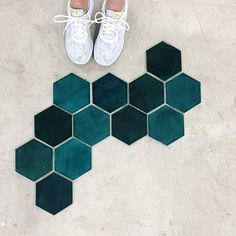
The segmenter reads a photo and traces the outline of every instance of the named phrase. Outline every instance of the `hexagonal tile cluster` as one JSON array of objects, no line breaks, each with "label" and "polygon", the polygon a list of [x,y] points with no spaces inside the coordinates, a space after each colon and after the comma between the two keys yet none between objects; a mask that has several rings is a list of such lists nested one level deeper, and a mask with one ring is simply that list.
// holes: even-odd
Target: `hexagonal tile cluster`
[{"label": "hexagonal tile cluster", "polygon": [[107,74],[90,85],[89,82],[73,74],[68,75],[53,84],[53,105],[37,114],[34,119],[35,138],[16,149],[16,160],[15,164],[16,172],[31,180],[36,182],[36,205],[42,209],[54,215],[72,204],[73,198],[73,181],[90,170],[92,166],[92,146],[111,135],[129,146],[146,135],[166,145],[169,145],[184,135],[184,113],[201,102],[200,82],[181,72],[182,67],[180,50],[164,42],[162,42],[147,50],[147,72],[129,84],[112,74]]}]

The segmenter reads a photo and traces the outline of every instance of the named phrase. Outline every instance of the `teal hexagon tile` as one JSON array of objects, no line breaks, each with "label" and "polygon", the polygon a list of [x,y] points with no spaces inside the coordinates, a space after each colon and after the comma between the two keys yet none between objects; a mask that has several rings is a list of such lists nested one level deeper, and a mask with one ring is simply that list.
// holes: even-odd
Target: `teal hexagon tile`
[{"label": "teal hexagon tile", "polygon": [[147,74],[145,74],[140,77],[129,84],[129,88],[130,104],[131,104],[136,107],[145,112],[149,112],[154,109],[163,104],[164,102],[164,84],[158,80]]},{"label": "teal hexagon tile", "polygon": [[53,166],[53,158],[52,149],[44,144],[34,139],[32,139],[32,140],[28,142],[20,147],[16,149],[15,162],[15,171],[33,181],[35,181],[38,179],[51,171]]},{"label": "teal hexagon tile", "polygon": [[147,50],[146,54],[147,64],[147,71],[165,81],[171,77],[178,73],[182,70],[181,61],[181,51],[178,49],[164,42],[162,42]]},{"label": "teal hexagon tile", "polygon": [[107,111],[108,112],[112,112],[123,106],[128,103],[127,102],[127,83],[110,73],[101,78],[94,82],[92,86],[93,88],[93,103],[99,107]]},{"label": "teal hexagon tile", "polygon": [[197,105],[201,102],[201,87],[200,82],[183,73],[166,83],[166,95],[167,103],[173,107],[183,112],[185,112]]},{"label": "teal hexagon tile", "polygon": [[89,82],[71,73],[53,84],[53,99],[54,105],[35,115],[34,120],[35,138],[16,149],[15,164],[16,172],[33,181],[37,181],[36,186],[36,205],[42,209],[54,215],[71,205],[73,200],[72,193],[73,181],[92,169],[92,146],[111,135],[126,144],[130,145],[148,134],[152,138],[166,145],[170,144],[184,136],[184,113],[201,102],[201,87],[200,82],[182,73],[181,51],[165,42],[161,42],[146,51],[147,73],[128,84],[113,74],[109,73],[93,82],[91,87]]},{"label": "teal hexagon tile", "polygon": [[129,145],[140,139],[146,135],[147,133],[147,116],[133,107],[129,105],[116,112],[112,115],[112,135],[116,138]]},{"label": "teal hexagon tile", "polygon": [[52,173],[52,174],[43,179],[37,183],[36,184],[36,205],[42,209],[54,215],[61,211],[67,207],[72,204],[73,199],[72,194],[72,182],[59,175],[55,173]]},{"label": "teal hexagon tile", "polygon": [[73,180],[79,177],[88,171],[91,170],[91,149],[90,147],[75,139],[72,139],[61,145],[55,149],[55,169],[56,171]]},{"label": "teal hexagon tile", "polygon": [[176,111],[168,106],[165,105],[156,111],[149,115],[148,119],[149,127],[149,136],[166,145],[168,145],[172,143],[183,136],[184,136],[184,115]]},{"label": "teal hexagon tile", "polygon": [[110,135],[110,116],[104,112],[97,108],[91,105],[78,113],[74,116],[74,136],[77,138],[90,145],[93,145],[97,143]]},{"label": "teal hexagon tile", "polygon": [[52,106],[36,115],[34,120],[35,130],[35,135],[37,138],[54,147],[55,146],[64,141],[72,136],[72,116],[69,114],[60,109],[55,106]]},{"label": "teal hexagon tile", "polygon": [[54,104],[71,113],[73,113],[82,108],[90,103],[90,83],[87,81],[79,77],[72,73],[57,81],[53,84],[53,100]]}]

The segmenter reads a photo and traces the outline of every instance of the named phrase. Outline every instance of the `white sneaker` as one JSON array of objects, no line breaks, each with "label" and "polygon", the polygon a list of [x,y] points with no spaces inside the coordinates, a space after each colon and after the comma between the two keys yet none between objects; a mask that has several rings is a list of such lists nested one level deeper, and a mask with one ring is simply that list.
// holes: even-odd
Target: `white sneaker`
[{"label": "white sneaker", "polygon": [[125,0],[125,6],[122,12],[117,12],[110,10],[105,10],[106,4],[106,0],[104,0],[103,6],[102,8],[102,12],[98,12],[95,16],[95,23],[101,23],[101,25],[98,36],[95,43],[94,51],[94,55],[95,61],[99,64],[103,66],[108,66],[112,64],[117,60],[121,53],[124,45],[125,30],[129,30],[129,26],[127,22],[126,23],[128,8],[128,0]]},{"label": "white sneaker", "polygon": [[91,36],[90,27],[93,22],[91,18],[93,12],[94,4],[93,0],[89,0],[89,9],[86,14],[82,9],[74,9],[70,7],[70,0],[67,7],[67,15],[58,15],[53,18],[55,23],[67,23],[63,33],[65,33],[65,45],[67,53],[69,57],[73,63],[82,65],[87,63],[90,59],[93,51],[93,41]]}]

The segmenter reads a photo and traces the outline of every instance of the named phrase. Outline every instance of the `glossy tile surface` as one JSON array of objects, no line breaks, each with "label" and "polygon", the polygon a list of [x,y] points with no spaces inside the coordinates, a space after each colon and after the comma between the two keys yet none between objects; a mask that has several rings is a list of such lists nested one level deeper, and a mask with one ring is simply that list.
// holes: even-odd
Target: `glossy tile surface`
[{"label": "glossy tile surface", "polygon": [[108,136],[109,136],[110,132],[110,119],[109,115],[93,106],[90,106],[78,113],[74,116],[74,136],[77,138],[90,145],[93,145],[97,143]]},{"label": "glossy tile surface", "polygon": [[43,141],[52,146],[55,146],[72,136],[72,116],[69,114],[60,109],[55,106],[52,106],[36,115],[34,120],[35,130],[35,136],[39,139]]},{"label": "glossy tile surface", "polygon": [[58,106],[71,113],[73,113],[85,106],[89,104],[90,100],[90,83],[85,80],[84,80],[72,73],[57,81],[53,84],[53,100],[54,104]]},{"label": "glossy tile surface", "polygon": [[147,133],[147,118],[145,114],[139,111],[131,106],[126,106],[112,115],[112,136],[113,136],[125,143],[129,145],[140,139],[146,135]]},{"label": "glossy tile surface", "polygon": [[74,180],[85,173],[91,169],[91,148],[82,143],[75,139],[71,139],[65,143],[55,149],[55,170],[66,176],[71,179]]},{"label": "glossy tile surface", "polygon": [[53,162],[52,149],[49,147],[45,145],[34,139],[33,139],[27,143],[16,149],[15,164],[15,168],[18,173],[28,178],[33,181],[37,180],[39,178],[48,173],[52,170]]},{"label": "glossy tile surface", "polygon": [[158,80],[147,74],[146,73],[129,84],[129,90],[130,102],[131,104],[145,112],[149,112],[164,103],[164,84]]},{"label": "glossy tile surface", "polygon": [[181,54],[180,50],[164,42],[162,42],[158,44],[147,50],[146,54],[147,60],[147,71],[165,81],[179,72],[180,72],[182,68],[181,63]]},{"label": "glossy tile surface", "polygon": [[184,136],[184,119],[183,115],[178,112],[167,106],[164,106],[159,109],[150,115],[149,115],[148,119],[149,127],[149,136],[166,145],[168,145],[175,141],[183,136]]},{"label": "glossy tile surface", "polygon": [[182,73],[167,83],[166,88],[166,93],[167,103],[173,107],[183,112],[185,112],[189,110],[200,103],[201,101],[201,87],[200,82],[194,79],[187,75]]},{"label": "glossy tile surface", "polygon": [[72,182],[62,177],[55,173],[52,173],[52,174],[43,179],[39,182],[36,185],[36,205],[46,211],[54,215],[61,211],[67,207],[72,204],[73,199],[72,194]]},{"label": "glossy tile surface", "polygon": [[92,88],[93,86],[93,103],[100,107],[109,112],[112,112],[119,108],[123,106],[127,103],[127,83],[110,73],[107,74],[93,83]]}]

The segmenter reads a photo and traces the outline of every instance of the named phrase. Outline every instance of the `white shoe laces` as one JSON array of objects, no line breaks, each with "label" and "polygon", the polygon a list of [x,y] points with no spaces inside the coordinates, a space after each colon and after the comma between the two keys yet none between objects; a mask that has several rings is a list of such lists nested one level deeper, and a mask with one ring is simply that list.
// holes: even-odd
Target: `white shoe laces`
[{"label": "white shoe laces", "polygon": [[70,25],[72,26],[72,30],[71,34],[72,40],[78,43],[86,40],[88,36],[87,31],[87,27],[89,27],[95,22],[91,20],[89,15],[88,14],[84,14],[82,17],[78,17],[63,15],[58,15],[53,18],[53,21],[56,23],[67,23],[63,32],[63,34],[65,33],[67,29]]},{"label": "white shoe laces", "polygon": [[121,19],[116,19],[109,17],[105,15],[101,12],[97,12],[95,16],[95,21],[94,19],[93,23],[100,23],[98,24],[104,23],[102,33],[101,31],[101,36],[104,41],[106,41],[110,42],[115,40],[117,36],[118,31],[121,29],[126,30],[126,32],[130,28],[128,23],[125,20]]},{"label": "white shoe laces", "polygon": [[125,20],[121,19],[115,19],[107,16],[101,12],[97,12],[95,16],[95,20],[91,20],[90,16],[88,14],[84,14],[82,17],[78,17],[63,15],[58,15],[53,18],[54,23],[67,23],[63,32],[63,34],[66,32],[67,28],[71,25],[73,26],[71,34],[72,40],[76,42],[81,42],[86,40],[88,36],[87,31],[87,27],[90,27],[92,24],[97,23],[99,24],[104,23],[103,27],[103,31],[101,32],[101,36],[104,41],[106,41],[110,42],[115,40],[117,36],[118,31],[121,29],[125,30],[129,30],[129,25]]}]

